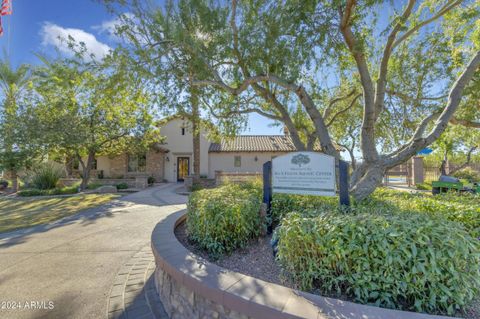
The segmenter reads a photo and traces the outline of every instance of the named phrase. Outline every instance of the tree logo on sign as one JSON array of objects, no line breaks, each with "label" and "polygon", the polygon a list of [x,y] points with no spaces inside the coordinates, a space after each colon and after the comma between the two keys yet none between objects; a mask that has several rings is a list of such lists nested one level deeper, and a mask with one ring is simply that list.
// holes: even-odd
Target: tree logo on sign
[{"label": "tree logo on sign", "polygon": [[310,159],[308,155],[304,154],[300,154],[293,156],[290,163],[298,165],[300,167],[303,165],[310,163]]}]

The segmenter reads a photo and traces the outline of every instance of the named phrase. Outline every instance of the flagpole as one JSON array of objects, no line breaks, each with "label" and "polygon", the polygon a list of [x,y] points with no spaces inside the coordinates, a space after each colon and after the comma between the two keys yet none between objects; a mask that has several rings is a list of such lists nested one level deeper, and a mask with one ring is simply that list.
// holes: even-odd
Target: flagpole
[{"label": "flagpole", "polygon": [[[10,51],[11,33],[11,21],[12,15],[9,15],[8,20],[8,32],[7,47],[8,57],[10,60]],[[10,3],[10,11],[13,12],[13,0],[11,0]]]}]

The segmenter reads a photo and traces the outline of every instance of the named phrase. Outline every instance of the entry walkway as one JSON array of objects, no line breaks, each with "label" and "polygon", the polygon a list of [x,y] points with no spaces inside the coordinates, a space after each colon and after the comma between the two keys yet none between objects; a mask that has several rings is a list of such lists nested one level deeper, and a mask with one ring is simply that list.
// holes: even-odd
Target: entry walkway
[{"label": "entry walkway", "polygon": [[[178,184],[164,184],[143,191],[125,196],[110,203],[67,218],[58,222],[0,235],[0,318],[105,318],[109,310],[108,306],[113,287],[122,269],[137,256],[144,257],[143,253],[147,253],[153,228],[158,222],[171,213],[185,208],[186,197],[175,193]],[[144,268],[147,277],[153,266],[140,263]],[[136,289],[140,295],[146,291]]]}]

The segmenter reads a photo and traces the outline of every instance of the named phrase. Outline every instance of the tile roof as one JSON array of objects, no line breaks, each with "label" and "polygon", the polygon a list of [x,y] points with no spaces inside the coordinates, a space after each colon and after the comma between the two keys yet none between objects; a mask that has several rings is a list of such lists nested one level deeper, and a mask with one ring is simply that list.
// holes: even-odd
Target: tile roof
[{"label": "tile roof", "polygon": [[[228,139],[223,139],[218,143],[210,143],[209,152],[288,152],[297,151],[290,136],[288,135],[241,135],[243,136],[238,136]],[[320,151],[319,145],[315,147],[315,151]]]}]

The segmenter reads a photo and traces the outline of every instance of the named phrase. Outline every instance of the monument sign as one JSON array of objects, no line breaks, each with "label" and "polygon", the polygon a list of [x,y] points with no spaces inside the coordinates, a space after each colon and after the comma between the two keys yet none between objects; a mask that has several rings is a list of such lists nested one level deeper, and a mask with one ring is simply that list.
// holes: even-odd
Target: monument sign
[{"label": "monument sign", "polygon": [[272,161],[272,189],[273,193],[301,194],[304,195],[330,196],[336,196],[336,183],[335,158],[321,153],[311,152],[295,152],[274,158]]}]

